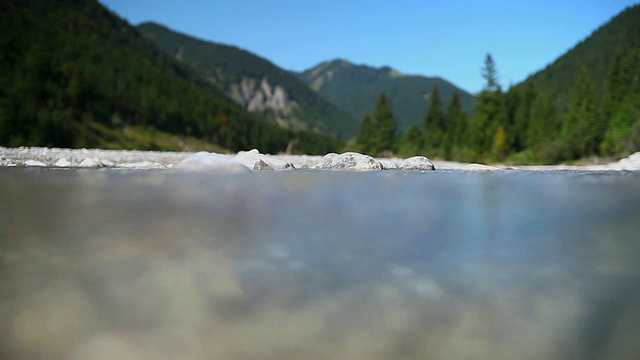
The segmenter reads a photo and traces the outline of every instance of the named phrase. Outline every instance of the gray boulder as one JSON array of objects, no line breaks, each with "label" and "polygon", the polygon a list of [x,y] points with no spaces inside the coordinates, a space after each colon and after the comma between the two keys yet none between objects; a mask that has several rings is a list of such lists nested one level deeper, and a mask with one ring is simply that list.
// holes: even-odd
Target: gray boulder
[{"label": "gray boulder", "polygon": [[384,170],[385,168],[383,164],[379,161],[370,156],[353,152],[348,152],[341,154],[329,153],[322,158],[321,162],[316,165],[314,169],[343,170],[355,170],[359,171],[378,170]]},{"label": "gray boulder", "polygon": [[24,164],[26,166],[33,166],[42,167],[47,166],[46,164],[40,161],[36,160],[26,160]]},{"label": "gray boulder", "polygon": [[383,166],[385,170],[395,170],[399,169],[399,159],[395,158],[379,158],[381,159],[377,159]]},{"label": "gray boulder", "polygon": [[404,170],[435,170],[435,166],[427,157],[421,156],[414,156],[404,160],[399,167],[399,169]]},{"label": "gray boulder", "polygon": [[640,152],[637,152],[625,158],[624,158],[615,163],[608,164],[608,167],[613,169],[620,170],[640,170]]},{"label": "gray boulder", "polygon": [[225,156],[218,154],[206,152],[202,151],[190,156],[182,160],[175,168],[183,170],[200,171],[217,171],[235,173],[250,172],[249,168]]},{"label": "gray boulder", "polygon": [[101,158],[100,160],[102,165],[102,166],[107,167],[115,167],[116,163],[108,159]]},{"label": "gray boulder", "polygon": [[82,160],[78,166],[80,167],[91,168],[100,167],[104,166],[101,161],[101,160],[96,157],[95,157],[86,158]]},{"label": "gray boulder", "polygon": [[72,166],[72,163],[66,158],[60,158],[55,162],[54,166],[59,167],[68,167]]},{"label": "gray boulder", "polygon": [[271,165],[273,164],[268,163],[261,159],[258,159],[255,163],[253,167],[254,170],[275,170],[275,168]]},{"label": "gray boulder", "polygon": [[262,154],[261,155],[257,149],[253,149],[249,151],[241,151],[234,157],[231,160],[239,163],[251,169],[258,170],[275,170],[294,169],[294,167],[291,163],[266,155]]}]

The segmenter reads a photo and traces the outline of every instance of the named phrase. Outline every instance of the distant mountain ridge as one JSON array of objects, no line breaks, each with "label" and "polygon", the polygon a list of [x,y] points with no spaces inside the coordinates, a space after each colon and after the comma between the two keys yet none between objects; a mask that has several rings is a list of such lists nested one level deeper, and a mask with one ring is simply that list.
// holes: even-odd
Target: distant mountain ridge
[{"label": "distant mountain ridge", "polygon": [[[372,111],[377,98],[382,91],[386,92],[398,124],[399,130],[404,131],[413,123],[421,124],[424,120],[429,95],[432,89],[433,83],[437,81],[443,101],[443,107],[446,107],[457,87],[451,83],[441,78],[433,78],[417,75],[405,75],[388,66],[377,68],[364,65],[356,65],[343,58],[324,62],[295,75],[316,91],[357,118],[362,119],[364,113]],[[458,88],[463,109],[468,112],[473,112],[474,100],[472,95]]]},{"label": "distant mountain ridge", "polygon": [[303,129],[330,133],[346,138],[356,136],[360,121],[310,89],[291,74],[268,61],[254,54],[236,47],[198,39],[172,30],[157,23],[145,22],[136,27],[174,58],[192,67],[211,83],[245,109],[276,121],[282,125],[295,129]]}]

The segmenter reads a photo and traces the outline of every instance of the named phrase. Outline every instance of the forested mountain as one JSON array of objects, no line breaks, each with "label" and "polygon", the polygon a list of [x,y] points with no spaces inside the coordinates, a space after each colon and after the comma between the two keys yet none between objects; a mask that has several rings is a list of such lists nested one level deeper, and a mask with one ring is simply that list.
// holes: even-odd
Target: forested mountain
[{"label": "forested mountain", "polygon": [[290,73],[281,69],[267,60],[239,48],[201,40],[171,30],[159,24],[149,22],[136,26],[139,30],[155,42],[174,58],[189,65],[231,98],[246,109],[295,129],[307,129],[315,131],[328,132],[347,138],[355,136],[359,127],[359,120],[331,103],[309,88]]},{"label": "forested mountain", "polygon": [[532,158],[545,162],[554,162],[592,155],[609,156],[621,156],[640,149],[640,4],[627,8],[545,68],[508,91],[505,98],[508,114],[518,125],[510,129],[512,135],[521,139],[519,145],[506,150],[517,151],[526,150],[528,159]]},{"label": "forested mountain", "polygon": [[[628,63],[640,38],[640,5],[628,8],[597,29],[593,33],[543,69],[530,76],[526,82],[532,82],[538,91],[545,94],[552,100],[552,104],[560,111],[567,112],[569,105],[569,97],[583,67],[587,69],[588,74],[592,82],[594,91],[599,94],[604,94],[606,83],[612,64],[618,52]],[[518,87],[524,87],[523,83]]]},{"label": "forested mountain", "polygon": [[[396,117],[399,130],[404,131],[413,123],[421,123],[425,115],[429,95],[435,82],[439,84],[440,91],[444,102],[448,103],[456,89],[454,85],[440,78],[431,78],[413,75],[404,75],[388,67],[376,68],[363,65],[356,65],[341,59],[322,63],[296,75],[316,91],[360,120],[365,113],[370,111],[381,93],[385,92],[391,107]],[[473,96],[459,89],[463,109],[472,113],[474,103]]]},{"label": "forested mountain", "polygon": [[[247,112],[229,99],[192,69],[169,56],[133,27],[94,0],[55,1],[39,0],[2,0],[0,4],[0,145],[11,146],[33,145],[66,147],[147,148],[165,148],[154,142],[156,132],[168,133],[201,138],[230,150],[237,150],[257,147],[264,152],[283,151],[291,140],[299,139],[299,150],[312,153],[323,153],[337,148],[340,143],[337,139],[324,135],[288,130]],[[146,142],[136,141],[140,134],[148,134]]]},{"label": "forested mountain", "polygon": [[[496,82],[499,67],[488,53],[482,72],[486,86],[474,97],[441,79],[404,75],[388,67],[376,69],[339,60],[323,63],[300,74],[291,74],[258,57],[237,48],[196,40],[151,23],[141,25],[139,31],[94,0],[0,0],[0,146],[33,146],[176,149],[185,138],[198,138],[232,151],[257,147],[263,152],[283,151],[291,141],[297,141],[299,152],[318,153],[341,150],[342,140],[317,131],[325,131],[351,138],[362,124],[355,147],[375,155],[392,151],[406,156],[417,154],[466,161],[492,161],[554,163],[593,155],[618,156],[640,150],[640,4],[626,9],[544,69],[505,91]],[[159,139],[173,139],[171,144]]]},{"label": "forested mountain", "polygon": [[[389,114],[387,101],[378,101],[371,120],[365,116],[357,142],[358,148],[374,153],[397,151],[402,155],[421,153],[430,156],[462,161],[530,163],[556,163],[594,156],[615,157],[625,156],[640,149],[640,4],[626,9],[543,70],[531,76],[523,82],[504,91],[497,82],[499,69],[491,54],[487,54],[481,75],[485,81],[484,88],[475,96],[475,107],[472,116],[467,116],[455,95],[450,102],[443,101],[436,85],[431,92],[428,109],[423,122],[412,124],[404,134],[394,134],[395,142],[383,148],[376,145],[383,133],[377,129],[381,124],[394,122],[393,112]],[[331,79],[333,72],[326,72],[326,77],[316,77],[313,87],[322,88],[324,79]],[[328,67],[336,64],[324,64]]]}]

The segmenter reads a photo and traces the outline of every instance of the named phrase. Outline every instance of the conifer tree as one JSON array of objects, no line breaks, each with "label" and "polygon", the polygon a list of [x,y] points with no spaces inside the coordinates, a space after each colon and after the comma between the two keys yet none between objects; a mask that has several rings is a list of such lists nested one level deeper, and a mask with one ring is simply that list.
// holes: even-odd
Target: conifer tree
[{"label": "conifer tree", "polygon": [[443,142],[442,140],[445,132],[445,119],[442,107],[442,102],[439,90],[438,83],[434,82],[429,98],[429,105],[425,116],[424,127],[425,145],[428,150],[439,149]]},{"label": "conifer tree", "polygon": [[607,125],[607,129],[605,133],[604,138],[600,146],[600,150],[603,155],[613,154],[621,151],[623,146],[621,144],[626,136],[631,124],[630,113],[633,112],[630,101],[626,101],[628,98],[629,88],[626,84],[625,74],[622,53],[617,50],[611,62],[607,79],[605,85],[602,106],[602,112],[603,120]]},{"label": "conifer tree", "polygon": [[598,111],[591,80],[586,67],[583,67],[580,72],[571,95],[569,107],[569,113],[567,114],[563,123],[561,135],[566,145],[567,157],[574,158],[596,153],[601,139],[602,133],[601,125],[599,124]]},{"label": "conifer tree", "polygon": [[603,155],[619,154],[629,150],[633,151],[637,149],[627,149],[627,145],[630,131],[633,125],[634,120],[638,121],[638,116],[639,112],[635,109],[631,98],[624,98],[612,114],[602,142],[600,145],[600,153]]},{"label": "conifer tree", "polygon": [[638,39],[627,61],[625,76],[629,85],[628,91],[630,96],[636,97],[636,100],[640,101],[640,39]]},{"label": "conifer tree", "polygon": [[393,152],[395,143],[397,127],[396,120],[392,112],[386,93],[382,92],[379,97],[373,114],[373,123],[375,130],[375,144],[372,150],[377,154],[388,150]]},{"label": "conifer tree", "polygon": [[485,80],[485,84],[478,97],[476,109],[476,113],[471,123],[469,137],[469,142],[472,147],[478,154],[487,153],[492,145],[492,138],[497,128],[499,116],[501,115],[503,105],[501,88],[498,82],[498,77],[494,61],[491,54],[487,54],[484,65],[482,69],[482,75]]},{"label": "conifer tree", "polygon": [[399,145],[398,153],[403,156],[413,156],[421,153],[423,146],[423,134],[419,127],[417,123],[412,123],[408,129],[405,135],[402,139]]},{"label": "conifer tree", "polygon": [[514,139],[513,144],[514,150],[519,151],[523,150],[527,145],[529,143],[527,137],[529,133],[528,128],[532,125],[533,115],[533,111],[537,94],[535,88],[533,81],[528,81],[525,88],[524,93],[520,96],[516,112],[514,118],[513,135]]},{"label": "conifer tree", "polygon": [[371,117],[368,112],[363,117],[362,123],[359,135],[358,134],[357,142],[362,152],[369,154],[372,152],[374,146],[375,138],[375,129]]},{"label": "conifer tree", "polygon": [[466,129],[466,115],[462,108],[462,104],[460,98],[458,89],[455,89],[454,93],[447,107],[445,115],[446,132],[444,140],[445,156],[446,158],[450,158],[452,149],[457,146],[463,145]]},{"label": "conifer tree", "polygon": [[503,126],[499,125],[494,135],[493,139],[493,143],[492,147],[493,157],[500,161],[504,160],[505,153],[506,149],[507,135]]},{"label": "conifer tree", "polygon": [[629,114],[632,124],[625,137],[622,149],[625,153],[632,153],[640,150],[640,40],[636,40],[636,42],[627,61],[625,68],[625,77],[629,85],[628,88],[628,93],[625,100],[629,107]]},{"label": "conifer tree", "polygon": [[481,70],[482,76],[485,81],[485,84],[483,88],[483,91],[493,92],[494,93],[500,90],[500,86],[498,82],[498,75],[495,63],[491,54],[489,52],[485,58],[484,65]]},{"label": "conifer tree", "polygon": [[625,95],[627,92],[625,88],[625,70],[623,67],[623,57],[621,52],[617,51],[612,58],[607,79],[605,86],[602,107],[605,122],[609,122],[611,119],[614,113],[621,104]]},{"label": "conifer tree", "polygon": [[556,112],[549,97],[545,95],[537,96],[537,98],[531,110],[531,119],[530,124],[527,130],[527,148],[536,148],[545,142],[551,140],[556,137],[552,135],[558,134],[558,128],[556,120]]}]

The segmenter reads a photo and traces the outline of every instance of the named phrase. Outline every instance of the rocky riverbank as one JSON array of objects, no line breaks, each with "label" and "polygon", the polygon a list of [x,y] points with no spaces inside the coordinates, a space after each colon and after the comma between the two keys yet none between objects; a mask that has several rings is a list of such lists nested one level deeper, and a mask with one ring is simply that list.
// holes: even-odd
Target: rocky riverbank
[{"label": "rocky riverbank", "polygon": [[406,159],[396,158],[375,158],[365,155],[351,152],[340,154],[328,154],[324,156],[296,155],[272,155],[262,154],[256,149],[236,154],[220,154],[208,153],[110,150],[90,149],[69,149],[34,147],[5,148],[0,146],[0,166],[79,168],[167,169],[173,168],[193,170],[245,171],[256,170],[284,170],[307,169],[332,170],[416,170],[457,169],[474,171],[493,170],[587,170],[599,171],[618,170],[640,170],[640,151],[618,161],[603,165],[585,165],[575,166],[565,165],[543,166],[493,166],[444,161],[434,161],[422,156],[418,156]]},{"label": "rocky riverbank", "polygon": [[0,166],[79,168],[117,168],[140,169],[166,169],[173,168],[193,170],[219,170],[234,171],[267,170],[321,169],[376,170],[398,169],[411,170],[434,170],[434,165],[427,157],[418,156],[407,159],[378,159],[358,153],[328,154],[324,156],[296,155],[274,155],[262,154],[256,149],[235,154],[220,154],[204,152],[170,152],[81,149],[70,149],[31,147],[8,148],[0,147]]}]

